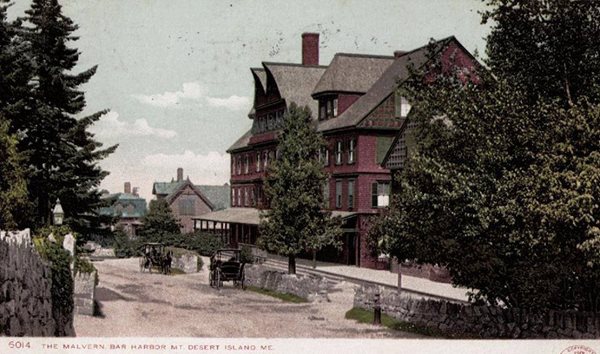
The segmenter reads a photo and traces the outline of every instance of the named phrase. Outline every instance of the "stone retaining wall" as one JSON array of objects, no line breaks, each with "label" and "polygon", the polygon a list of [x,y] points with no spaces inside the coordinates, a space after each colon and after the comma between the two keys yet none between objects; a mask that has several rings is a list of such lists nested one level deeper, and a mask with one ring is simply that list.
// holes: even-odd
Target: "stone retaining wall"
[{"label": "stone retaining wall", "polygon": [[260,265],[252,265],[246,264],[245,267],[246,284],[248,285],[283,293],[292,294],[306,299],[309,301],[328,301],[327,292],[334,285],[321,277],[310,275],[290,275],[285,272],[276,270]]},{"label": "stone retaining wall", "polygon": [[28,240],[24,240],[17,242],[6,242],[0,239],[0,335],[13,336],[41,336],[74,335],[72,313],[60,315],[65,320],[57,324],[53,316],[52,307],[51,284],[52,280],[50,267],[44,262]]},{"label": "stone retaining wall", "polygon": [[186,273],[194,273],[198,272],[197,265],[199,255],[187,254],[180,255],[175,255],[174,254],[171,267],[180,269]]},{"label": "stone retaining wall", "polygon": [[96,277],[96,272],[91,273],[79,273],[74,276],[74,304],[76,313],[86,315],[93,316],[94,314],[95,291],[96,287],[95,281]]},{"label": "stone retaining wall", "polygon": [[433,328],[442,332],[462,337],[503,338],[564,338],[587,339],[600,338],[600,314],[569,311],[560,312],[552,311],[543,314],[517,309],[506,309],[488,306],[476,306],[453,303],[444,301],[416,299],[404,294],[400,295],[395,291],[373,287],[361,287],[356,290],[353,306],[372,311],[374,303],[375,294],[380,292],[380,303],[383,313],[402,321],[425,327]]}]

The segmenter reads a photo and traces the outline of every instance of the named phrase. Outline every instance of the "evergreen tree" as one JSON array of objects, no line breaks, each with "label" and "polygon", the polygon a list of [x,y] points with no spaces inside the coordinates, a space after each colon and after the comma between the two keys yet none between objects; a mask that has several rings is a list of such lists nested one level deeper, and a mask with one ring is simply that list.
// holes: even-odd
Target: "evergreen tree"
[{"label": "evergreen tree", "polygon": [[97,208],[101,205],[98,185],[108,173],[100,168],[97,163],[115,150],[116,146],[101,150],[102,144],[96,141],[88,129],[105,111],[78,119],[86,104],[84,92],[77,88],[88,81],[96,71],[96,66],[78,74],[71,73],[77,63],[79,56],[77,49],[69,47],[68,43],[78,39],[72,35],[78,28],[70,19],[62,14],[62,10],[57,0],[33,0],[31,7],[26,13],[27,28],[26,37],[31,44],[30,52],[34,67],[34,85],[32,95],[31,111],[25,121],[13,122],[22,133],[19,147],[27,156],[30,195],[36,206],[35,221],[38,226],[49,223],[54,202],[58,196],[63,206],[68,223],[79,233],[87,236],[90,228],[96,228],[101,222],[96,213]]},{"label": "evergreen tree", "polygon": [[24,223],[29,213],[29,205],[27,197],[27,190],[26,181],[24,177],[24,170],[21,164],[22,158],[16,149],[17,141],[15,137],[8,134],[8,124],[0,118],[0,218],[0,230],[8,230],[17,228],[20,223]]},{"label": "evergreen tree", "polygon": [[322,163],[318,158],[318,154],[325,145],[324,140],[311,123],[309,108],[299,108],[293,102],[284,116],[284,125],[278,143],[279,157],[270,165],[265,182],[265,193],[270,203],[270,209],[261,214],[259,244],[263,249],[288,257],[288,272],[294,275],[296,271],[295,257],[303,251],[316,251],[327,245],[338,245],[338,239],[341,235],[341,220],[331,218],[331,213],[321,210],[324,203],[322,189],[327,177],[323,171]]},{"label": "evergreen tree", "polygon": [[150,203],[149,210],[142,220],[143,226],[139,233],[139,235],[147,241],[162,242],[170,238],[170,235],[180,233],[180,224],[175,218],[167,202],[163,199],[153,200]]}]

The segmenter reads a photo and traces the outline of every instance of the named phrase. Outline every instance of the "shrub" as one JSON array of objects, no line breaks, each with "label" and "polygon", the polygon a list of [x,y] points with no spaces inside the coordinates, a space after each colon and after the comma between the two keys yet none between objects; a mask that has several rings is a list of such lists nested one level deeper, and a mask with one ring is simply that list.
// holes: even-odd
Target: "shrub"
[{"label": "shrub", "polygon": [[86,258],[76,257],[74,263],[74,274],[83,273],[85,273],[90,274],[95,272],[95,285],[97,286],[99,282],[99,278],[97,270],[93,264]]},{"label": "shrub", "polygon": [[241,249],[240,258],[241,262],[250,263],[254,263],[254,255],[251,247],[247,245],[243,245]]},{"label": "shrub", "polygon": [[127,236],[123,230],[119,229],[115,233],[114,238],[113,247],[116,257],[121,258],[126,258],[133,257],[138,255],[141,241],[136,239],[131,239]]},{"label": "shrub", "polygon": [[[35,237],[33,243],[40,256],[49,263],[51,270],[51,274],[52,282],[51,286],[52,308],[53,317],[57,324],[63,324],[69,321],[72,316],[74,307],[73,298],[74,287],[71,272],[70,265],[72,257],[69,252],[62,247],[62,244],[55,243],[50,241],[44,237]],[[57,328],[56,336],[63,336],[67,333],[61,333],[62,325],[58,325]],[[54,235],[58,239],[57,234]]]}]

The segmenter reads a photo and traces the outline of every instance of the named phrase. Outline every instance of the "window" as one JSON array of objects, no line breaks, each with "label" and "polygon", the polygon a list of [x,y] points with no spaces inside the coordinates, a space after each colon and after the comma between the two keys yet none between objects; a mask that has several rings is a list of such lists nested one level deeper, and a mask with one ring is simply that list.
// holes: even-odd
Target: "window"
[{"label": "window", "polygon": [[372,208],[387,207],[389,204],[390,182],[374,182],[372,185]]},{"label": "window", "polygon": [[334,98],[333,103],[333,117],[337,117],[338,113],[338,99],[336,98]]},{"label": "window", "polygon": [[257,188],[257,204],[260,206],[262,206],[263,194],[263,190],[262,186],[259,185]]},{"label": "window", "polygon": [[271,112],[270,114],[269,112],[267,120],[268,130],[271,130],[275,128],[274,116]]},{"label": "window", "polygon": [[179,215],[194,215],[195,213],[195,199],[185,198],[184,199],[180,199],[178,202],[179,211]]},{"label": "window", "polygon": [[348,157],[348,164],[351,164],[355,162],[355,151],[356,143],[355,139],[351,139],[349,142]]},{"label": "window", "polygon": [[342,182],[341,180],[337,180],[336,183],[336,208],[341,208],[342,206]]},{"label": "window", "polygon": [[268,165],[268,151],[264,151],[263,154],[264,166],[264,170],[266,170]]},{"label": "window", "polygon": [[257,152],[256,157],[256,172],[260,172],[261,168],[261,153],[259,152]]},{"label": "window", "polygon": [[237,165],[236,172],[237,170],[237,175],[240,175],[241,173],[241,156],[238,156],[237,159]]},{"label": "window", "polygon": [[329,97],[319,100],[319,119],[323,120],[335,117],[338,115],[338,99],[335,97]]},{"label": "window", "polygon": [[232,157],[231,162],[231,174],[234,175],[236,174],[235,165],[235,157]]},{"label": "window", "polygon": [[397,94],[395,97],[395,114],[397,118],[406,118],[411,109],[411,106],[407,99]]},{"label": "window", "polygon": [[240,188],[237,188],[237,206],[240,207],[242,206],[241,200],[241,196],[242,197]]},{"label": "window", "polygon": [[329,208],[329,180],[327,179],[324,184],[323,187],[323,192],[324,208]]},{"label": "window", "polygon": [[256,191],[254,187],[251,190],[250,201],[252,207],[256,206]]},{"label": "window", "polygon": [[336,144],[336,149],[335,154],[336,156],[335,161],[336,165],[340,165],[342,162],[342,141],[337,141]]},{"label": "window", "polygon": [[248,188],[244,188],[244,206],[248,206],[249,202]]},{"label": "window", "polygon": [[355,180],[349,180],[348,183],[348,209],[353,209],[354,207],[354,192]]},{"label": "window", "polygon": [[323,163],[324,166],[328,166],[329,164],[329,156],[328,152],[329,152],[327,147],[324,147],[319,151],[318,158],[321,163]]},{"label": "window", "polygon": [[277,128],[281,128],[283,125],[283,121],[284,111],[282,110],[276,112],[276,124]]},{"label": "window", "polygon": [[244,157],[244,173],[247,174],[249,173],[249,156],[247,153]]}]

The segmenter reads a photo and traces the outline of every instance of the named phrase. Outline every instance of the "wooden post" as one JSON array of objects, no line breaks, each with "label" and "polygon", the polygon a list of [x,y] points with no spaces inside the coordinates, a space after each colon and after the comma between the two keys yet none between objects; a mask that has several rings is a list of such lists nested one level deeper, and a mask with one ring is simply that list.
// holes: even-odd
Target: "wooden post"
[{"label": "wooden post", "polygon": [[397,286],[397,290],[398,294],[400,294],[402,290],[402,282],[401,265],[402,264],[398,259],[397,261],[398,265],[397,270],[398,275]]}]

